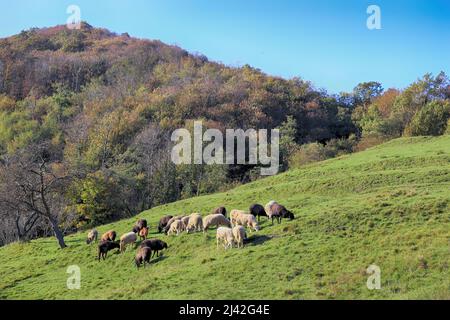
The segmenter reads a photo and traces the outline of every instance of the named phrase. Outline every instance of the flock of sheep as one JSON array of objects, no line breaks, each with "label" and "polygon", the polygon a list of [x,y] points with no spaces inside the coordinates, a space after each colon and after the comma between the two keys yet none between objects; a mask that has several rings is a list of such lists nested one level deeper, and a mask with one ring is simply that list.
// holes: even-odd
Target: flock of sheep
[{"label": "flock of sheep", "polygon": [[[294,214],[283,206],[274,201],[270,201],[265,207],[256,203],[250,207],[249,212],[238,210],[232,210],[228,220],[226,208],[220,207],[214,210],[213,213],[203,218],[199,213],[194,213],[188,216],[183,215],[179,216],[166,216],[160,219],[158,230],[159,234],[163,232],[167,235],[178,235],[186,230],[187,233],[198,232],[205,232],[212,227],[217,227],[216,237],[217,249],[221,243],[226,250],[233,247],[242,248],[247,237],[246,228],[256,231],[260,230],[259,222],[261,215],[272,220],[272,225],[276,219],[280,224],[282,218],[294,219]],[[149,231],[148,225],[146,219],[140,219],[133,228],[131,232],[125,234],[120,237],[120,241],[116,241],[117,233],[111,230],[102,235],[98,249],[98,260],[105,260],[108,252],[114,249],[119,249],[119,252],[124,252],[129,245],[136,244],[138,237],[142,240],[135,258],[135,263],[138,268],[144,263],[144,268],[150,261],[151,257],[155,255],[159,256],[160,251],[168,248],[167,242],[157,239],[147,239]],[[98,231],[94,229],[88,232],[87,245],[97,241],[98,237]]]}]

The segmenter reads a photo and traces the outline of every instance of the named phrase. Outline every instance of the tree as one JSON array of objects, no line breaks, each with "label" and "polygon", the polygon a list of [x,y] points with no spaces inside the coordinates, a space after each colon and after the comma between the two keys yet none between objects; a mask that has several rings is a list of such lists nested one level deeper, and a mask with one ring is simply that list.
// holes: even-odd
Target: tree
[{"label": "tree", "polygon": [[449,119],[450,115],[450,104],[448,101],[444,103],[438,101],[434,101],[429,103],[417,112],[408,128],[406,129],[406,133],[413,136],[436,136],[444,134],[447,128],[447,123]]},{"label": "tree", "polygon": [[33,146],[19,152],[13,156],[6,157],[1,166],[1,179],[2,189],[8,191],[1,195],[0,202],[13,210],[14,215],[18,212],[23,216],[29,216],[23,227],[28,229],[27,225],[36,223],[35,219],[39,217],[48,221],[59,244],[60,248],[65,248],[64,236],[59,226],[61,214],[65,206],[65,202],[62,193],[66,186],[69,179],[66,175],[60,163],[55,162],[51,163],[51,156],[47,146],[40,145],[38,146]]},{"label": "tree", "polygon": [[354,89],[353,96],[354,94],[356,104],[361,105],[366,109],[371,102],[376,98],[382,94],[384,90],[382,86],[379,82],[375,82],[371,81],[373,82],[366,82],[358,84]]}]

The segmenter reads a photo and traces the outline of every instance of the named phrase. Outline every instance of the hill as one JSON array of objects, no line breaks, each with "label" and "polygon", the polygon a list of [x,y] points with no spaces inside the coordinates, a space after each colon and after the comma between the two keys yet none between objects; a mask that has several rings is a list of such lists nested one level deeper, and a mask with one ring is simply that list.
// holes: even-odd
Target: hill
[{"label": "hill", "polygon": [[[329,160],[239,187],[228,192],[189,199],[155,208],[138,216],[148,218],[154,234],[157,221],[162,215],[196,212],[207,213],[216,206],[224,205],[229,209],[238,208],[245,209],[254,202],[265,203],[274,198],[296,212],[296,219],[273,226],[264,220],[261,232],[251,234],[250,242],[244,249],[216,250],[213,230],[206,234],[182,235],[177,238],[151,234],[168,241],[170,247],[162,259],[156,261],[147,269],[136,270],[132,262],[135,251],[130,249],[123,255],[111,254],[105,262],[96,262],[96,247],[85,245],[85,233],[80,233],[67,238],[68,249],[56,250],[55,239],[36,239],[28,243],[15,243],[0,249],[0,298],[5,299],[313,299],[347,299],[352,298],[385,299],[450,299],[449,257],[450,221],[450,135],[434,138],[423,137],[398,139],[363,152]],[[377,264],[381,269],[381,290],[369,291],[366,286],[368,265]],[[68,265],[78,265],[81,269],[81,289],[70,291],[66,287]],[[113,228],[120,233],[128,232],[137,218],[99,227],[100,233]]]}]

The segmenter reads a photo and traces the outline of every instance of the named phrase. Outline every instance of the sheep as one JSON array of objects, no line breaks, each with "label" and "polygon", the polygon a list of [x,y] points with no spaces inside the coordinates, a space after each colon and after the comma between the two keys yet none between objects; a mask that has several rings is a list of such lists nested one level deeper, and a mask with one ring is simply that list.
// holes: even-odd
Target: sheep
[{"label": "sheep", "polygon": [[139,219],[141,220],[138,220],[134,227],[133,226],[132,232],[139,234],[142,229],[148,227],[147,220],[143,219]]},{"label": "sheep", "polygon": [[233,244],[234,240],[232,230],[231,228],[223,227],[219,227],[217,230],[216,236],[217,250],[219,247],[219,243],[223,243],[225,249],[231,248]]},{"label": "sheep", "polygon": [[288,218],[292,221],[295,217],[293,213],[285,208],[285,207],[279,204],[274,201],[272,201],[266,205],[266,213],[267,211],[269,217],[272,221],[272,226],[273,224],[274,219],[278,219],[277,220],[280,225],[282,217],[283,218]]},{"label": "sheep", "polygon": [[158,227],[158,232],[161,233],[163,231],[167,224],[173,217],[172,215],[167,215],[169,216],[166,216],[160,219]]},{"label": "sheep", "polygon": [[96,229],[92,229],[94,230],[91,230],[88,234],[86,242],[88,244],[90,244],[97,241],[98,237],[98,231]]},{"label": "sheep", "polygon": [[127,245],[135,243],[137,240],[137,236],[134,232],[130,232],[121,236],[120,241],[120,252],[124,252],[126,248]]},{"label": "sheep", "polygon": [[194,231],[199,231],[199,232],[203,230],[203,220],[201,215],[197,213],[194,213],[189,217],[188,224],[186,228],[186,232],[189,233]]},{"label": "sheep", "polygon": [[256,220],[256,218],[252,215],[240,210],[232,210],[230,213],[231,221],[233,225],[239,225],[258,231],[260,230],[260,227]]},{"label": "sheep", "polygon": [[244,227],[240,226],[235,226],[232,230],[234,241],[237,245],[238,248],[244,247],[244,239],[246,239],[246,231]]},{"label": "sheep", "polygon": [[101,242],[110,241],[114,242],[116,238],[117,234],[116,232],[111,230],[112,231],[109,231],[102,235],[101,240]]},{"label": "sheep", "polygon": [[167,233],[169,236],[175,233],[176,233],[177,237],[181,232],[183,232],[185,228],[184,227],[184,223],[180,220],[176,220],[171,224],[169,229]]},{"label": "sheep", "polygon": [[106,259],[108,251],[110,251],[117,248],[118,249],[120,248],[120,244],[119,242],[107,241],[103,241],[105,242],[101,242],[98,247],[98,261],[100,261],[102,257],[104,261]]},{"label": "sheep", "polygon": [[232,226],[229,220],[221,214],[213,214],[215,215],[210,215],[206,216],[203,220],[203,231],[206,232],[210,227],[214,226],[218,227],[221,226],[225,226],[229,228]]},{"label": "sheep", "polygon": [[150,239],[142,242],[140,245],[141,249],[143,247],[147,247],[151,248],[154,257],[155,253],[159,258],[159,252],[165,249],[168,249],[168,247],[167,243],[161,240],[157,239]]},{"label": "sheep", "polygon": [[214,209],[212,213],[213,214],[221,214],[226,217],[227,217],[227,212],[225,207],[219,207],[215,209]]},{"label": "sheep", "polygon": [[180,220],[186,216],[183,215],[179,215],[181,216],[176,216],[171,218],[167,223],[166,227],[164,229],[164,233],[167,234],[170,229],[171,224],[175,221]]},{"label": "sheep", "polygon": [[187,227],[189,222],[190,216],[186,216],[181,219],[181,220],[183,224],[184,228],[183,230],[186,230]]},{"label": "sheep", "polygon": [[150,264],[151,254],[152,256],[152,251],[150,247],[142,247],[140,248],[139,248],[137,253],[135,257],[135,263],[137,268],[139,268],[142,264],[143,263],[144,264],[144,268],[146,267],[146,263],[149,264]]},{"label": "sheep", "polygon": [[249,213],[258,218],[258,222],[260,221],[260,217],[262,216],[267,218],[268,220],[269,218],[263,206],[258,204],[253,204],[249,209]]},{"label": "sheep", "polygon": [[146,240],[148,235],[149,229],[150,228],[145,227],[143,228],[139,231],[139,236],[141,241],[144,240]]}]

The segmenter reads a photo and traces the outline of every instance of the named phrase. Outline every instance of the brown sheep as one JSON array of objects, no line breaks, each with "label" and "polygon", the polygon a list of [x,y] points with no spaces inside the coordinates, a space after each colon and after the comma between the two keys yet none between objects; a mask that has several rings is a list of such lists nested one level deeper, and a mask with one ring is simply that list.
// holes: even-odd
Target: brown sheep
[{"label": "brown sheep", "polygon": [[101,240],[101,242],[107,241],[111,241],[114,242],[117,236],[117,234],[116,232],[111,230],[112,231],[109,231],[102,235]]},{"label": "brown sheep", "polygon": [[143,247],[139,248],[137,253],[135,257],[135,263],[138,269],[142,264],[143,263],[144,265],[144,269],[146,266],[146,264],[150,264],[151,254],[152,256],[152,251],[150,247]]},{"label": "brown sheep", "polygon": [[139,232],[139,236],[141,241],[144,240],[146,240],[148,236],[149,229],[146,227],[142,228]]},{"label": "brown sheep", "polygon": [[171,215],[167,215],[169,216],[166,216],[160,219],[158,227],[158,232],[161,233],[167,225],[167,223],[174,217]]},{"label": "brown sheep", "polygon": [[150,240],[146,240],[141,243],[140,247],[148,247],[152,249],[153,255],[153,256],[156,254],[158,258],[159,256],[159,252],[165,249],[168,249],[168,247],[167,243],[161,240],[157,239],[148,239]]}]

